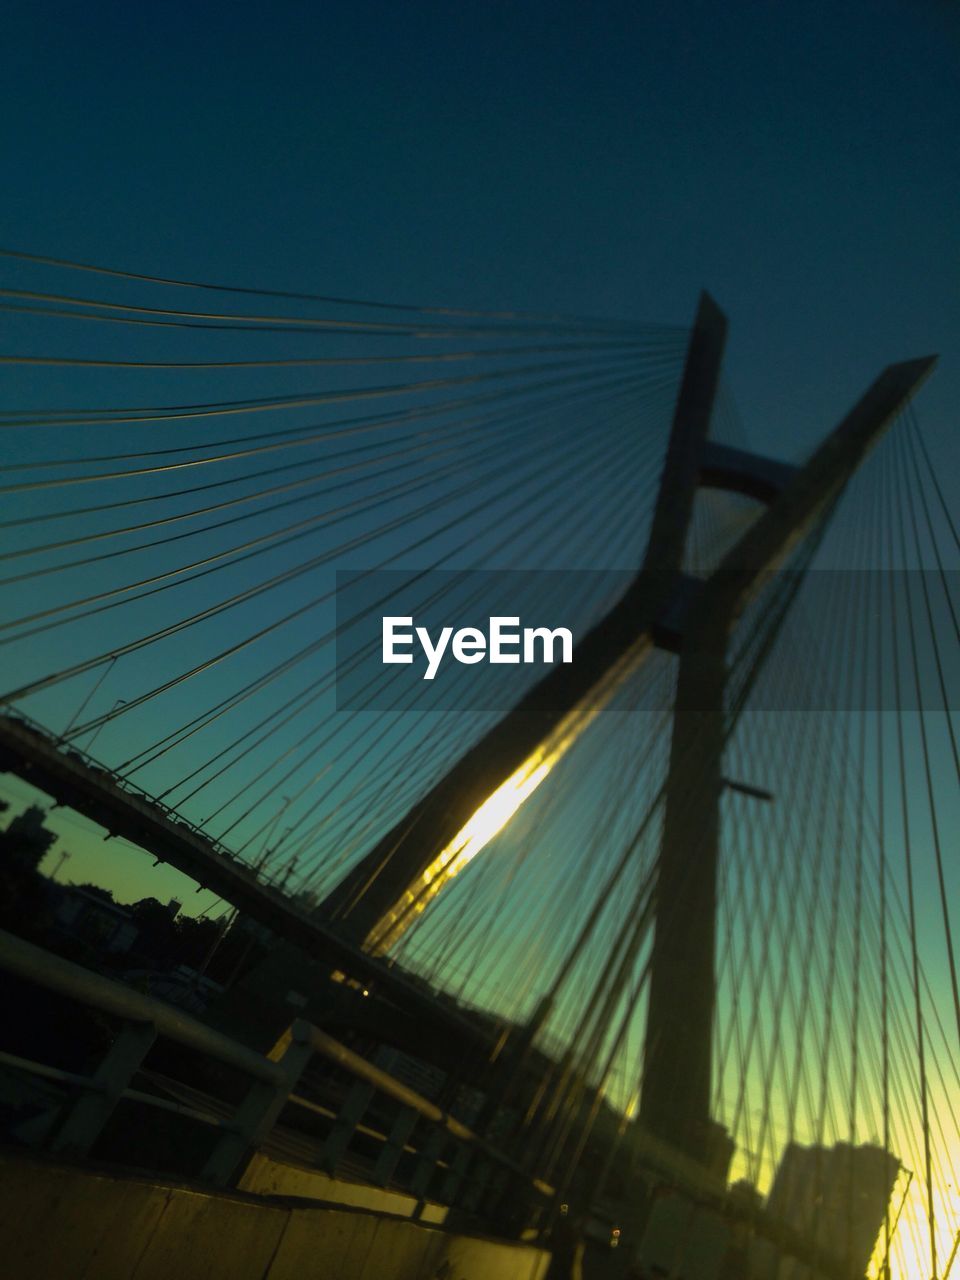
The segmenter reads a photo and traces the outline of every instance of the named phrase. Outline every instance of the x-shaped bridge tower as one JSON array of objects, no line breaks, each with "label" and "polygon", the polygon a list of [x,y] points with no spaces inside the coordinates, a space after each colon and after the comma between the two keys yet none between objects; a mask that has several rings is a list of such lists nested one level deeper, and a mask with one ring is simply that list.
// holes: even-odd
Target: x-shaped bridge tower
[{"label": "x-shaped bridge tower", "polygon": [[[707,439],[726,338],[727,320],[710,297],[703,294],[692,329],[646,550],[641,568],[620,600],[576,645],[573,663],[554,667],[430,789],[328,896],[320,912],[339,932],[373,953],[385,951],[440,889],[449,870],[437,862],[485,801],[560,735],[573,718],[605,703],[613,686],[657,646],[679,655],[670,759],[655,896],[656,906],[640,1121],[653,1137],[704,1164],[710,1161],[711,1046],[715,998],[715,935],[728,643],[737,621],[763,584],[826,512],[876,441],[936,362],[933,356],[888,366],[803,466],[793,467]],[[765,508],[704,582],[683,574],[683,556],[698,487],[718,488],[755,498]]]}]

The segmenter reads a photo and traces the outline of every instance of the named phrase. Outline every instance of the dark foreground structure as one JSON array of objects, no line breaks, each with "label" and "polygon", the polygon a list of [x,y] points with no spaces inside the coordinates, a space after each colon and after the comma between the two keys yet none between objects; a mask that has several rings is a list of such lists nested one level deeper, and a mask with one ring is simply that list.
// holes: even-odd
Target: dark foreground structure
[{"label": "dark foreground structure", "polygon": [[[208,982],[196,1011],[123,982],[7,932],[0,935],[0,968],[8,1006],[1,1058],[5,1128],[1,1252],[13,1277],[228,1277],[274,1280],[314,1273],[344,1280],[542,1280],[574,1236],[582,1239],[587,1278],[671,1276],[676,1280],[861,1280],[888,1212],[900,1162],[883,1150],[789,1147],[766,1205],[751,1188],[727,1187],[733,1144],[712,1109],[720,830],[724,747],[733,729],[727,653],[739,621],[780,565],[819,528],[866,455],[933,365],[927,358],[888,367],[804,465],[791,468],[708,440],[726,333],[725,317],[705,294],[693,325],[644,559],[629,589],[581,640],[571,665],[555,668],[441,777],[317,905],[299,903],[178,816],[19,715],[0,720],[0,767],[170,864],[233,904],[249,945],[231,983]],[[607,963],[587,1069],[564,1047],[548,1053],[540,1039],[561,983],[590,935],[577,936],[554,986],[523,1025],[467,1009],[389,959],[390,949],[452,878],[457,836],[489,797],[562,733],[570,718],[602,708],[618,680],[658,649],[677,656],[677,681],[659,857],[640,912],[629,918]],[[635,1117],[612,1109],[596,1067],[652,926],[643,1075]],[[748,496],[763,509],[708,575],[686,574],[684,556],[697,490],[707,487]],[[24,903],[32,898],[39,859],[24,856],[16,868]],[[43,837],[22,822],[8,838],[20,847]]]}]

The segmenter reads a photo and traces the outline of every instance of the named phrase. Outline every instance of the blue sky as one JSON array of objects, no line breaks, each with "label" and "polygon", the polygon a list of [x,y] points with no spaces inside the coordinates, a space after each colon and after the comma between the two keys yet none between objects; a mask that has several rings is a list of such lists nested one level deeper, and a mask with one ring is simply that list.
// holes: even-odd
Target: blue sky
[{"label": "blue sky", "polygon": [[728,372],[754,445],[791,458],[805,454],[886,361],[934,350],[944,354],[918,410],[937,462],[948,462],[960,373],[955,350],[960,321],[957,250],[958,24],[948,5],[918,2],[755,4],[420,3],[193,4],[8,3],[3,10],[0,59],[5,101],[0,130],[4,191],[0,212],[0,245],[169,275],[452,305],[570,311],[635,320],[687,321],[704,284],[731,315]]},{"label": "blue sky", "polygon": [[[955,468],[960,309],[958,124],[960,120],[960,26],[954,6],[934,0],[801,0],[788,4],[540,0],[433,3],[354,0],[144,4],[7,0],[0,14],[0,246],[169,276],[429,304],[571,312],[645,322],[686,323],[706,286],[731,317],[727,370],[753,446],[790,459],[803,458],[888,361],[940,351],[940,366],[918,402],[918,415],[941,475]],[[190,893],[184,879],[90,833],[80,818],[64,815],[61,846],[75,851],[64,875],[83,880],[96,867],[122,899]],[[11,389],[33,404],[69,390],[68,376],[0,372],[0,398]],[[931,950],[942,949],[931,865],[922,871]],[[0,314],[0,351],[18,336],[17,319]],[[20,805],[29,794],[18,780],[3,790]],[[946,994],[945,972],[934,965],[934,986]],[[0,262],[0,283],[16,273]],[[140,395],[158,396],[144,379]]]},{"label": "blue sky", "polygon": [[[4,191],[0,212],[0,245],[174,276],[462,306],[568,311],[633,320],[687,321],[703,285],[714,293],[732,318],[726,369],[755,447],[801,458],[888,360],[934,351],[944,354],[918,408],[936,461],[948,463],[960,377],[954,341],[960,328],[956,219],[959,26],[948,5],[891,1],[831,5],[559,3],[367,3],[188,4],[9,3],[3,11],[0,51],[5,107],[0,123]],[[26,383],[42,394],[46,374]]]},{"label": "blue sky", "polygon": [[927,397],[935,432],[956,398],[958,374],[951,350],[960,322],[957,252],[958,23],[947,4],[879,0],[875,3],[547,3],[346,3],[206,4],[14,3],[5,5],[0,60],[6,102],[0,129],[4,174],[1,239],[9,245],[178,275],[485,307],[556,308],[635,319],[686,321],[704,284],[732,315],[730,374],[752,432],[771,447],[802,453],[887,360],[941,349],[948,357]]}]

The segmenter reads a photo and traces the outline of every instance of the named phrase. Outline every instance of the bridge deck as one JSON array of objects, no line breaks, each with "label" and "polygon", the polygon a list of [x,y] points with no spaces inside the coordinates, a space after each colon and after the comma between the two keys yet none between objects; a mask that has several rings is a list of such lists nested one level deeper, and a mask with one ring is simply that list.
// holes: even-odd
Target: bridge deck
[{"label": "bridge deck", "polygon": [[128,789],[111,773],[97,766],[79,752],[60,750],[53,736],[23,718],[0,715],[0,769],[14,774],[106,829],[110,836],[125,838],[178,870],[290,942],[361,980],[426,1024],[465,1036],[475,1045],[488,1039],[483,1029],[427,989],[421,987],[395,967],[388,967],[338,936],[205,835],[145,794]]}]

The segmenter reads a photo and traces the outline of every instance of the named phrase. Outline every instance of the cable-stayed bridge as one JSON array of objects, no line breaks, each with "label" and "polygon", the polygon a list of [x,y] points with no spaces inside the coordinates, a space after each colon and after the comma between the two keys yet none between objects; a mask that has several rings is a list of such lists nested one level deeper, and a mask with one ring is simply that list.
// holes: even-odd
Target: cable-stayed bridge
[{"label": "cable-stayed bridge", "polygon": [[[727,320],[705,295],[690,329],[551,315],[479,312],[176,281],[12,254],[4,256],[4,386],[2,766],[38,791],[209,889],[224,938],[249,930],[248,958],[208,1018],[249,1044],[264,1027],[237,1014],[256,1004],[278,1032],[299,1012],[328,1037],[286,1039],[356,1075],[353,1093],[315,1081],[324,1167],[341,1170],[377,1089],[405,1109],[383,1131],[367,1180],[392,1186],[409,1163],[414,1190],[505,1236],[530,1228],[556,1241],[561,1218],[630,1220],[622,1252],[673,1275],[799,1274],[948,1277],[960,1238],[960,1007],[952,926],[956,914],[958,543],[948,484],[910,403],[933,360],[890,364],[801,458],[749,448],[722,371]],[[574,662],[493,672],[450,662],[434,690],[407,666],[380,662],[379,619],[394,614],[465,625],[515,609],[534,625],[572,627]],[[213,1182],[229,1184],[278,1119],[277,1103],[202,1167]],[[58,1150],[95,1151],[101,1128],[83,1116],[41,1135]],[[454,1157],[423,1130],[430,1104],[470,1131]],[[396,1054],[434,1074],[431,1088],[404,1099]],[[124,1079],[126,1090],[161,1089],[145,1045]],[[22,976],[31,966],[13,946],[9,963]]]}]

